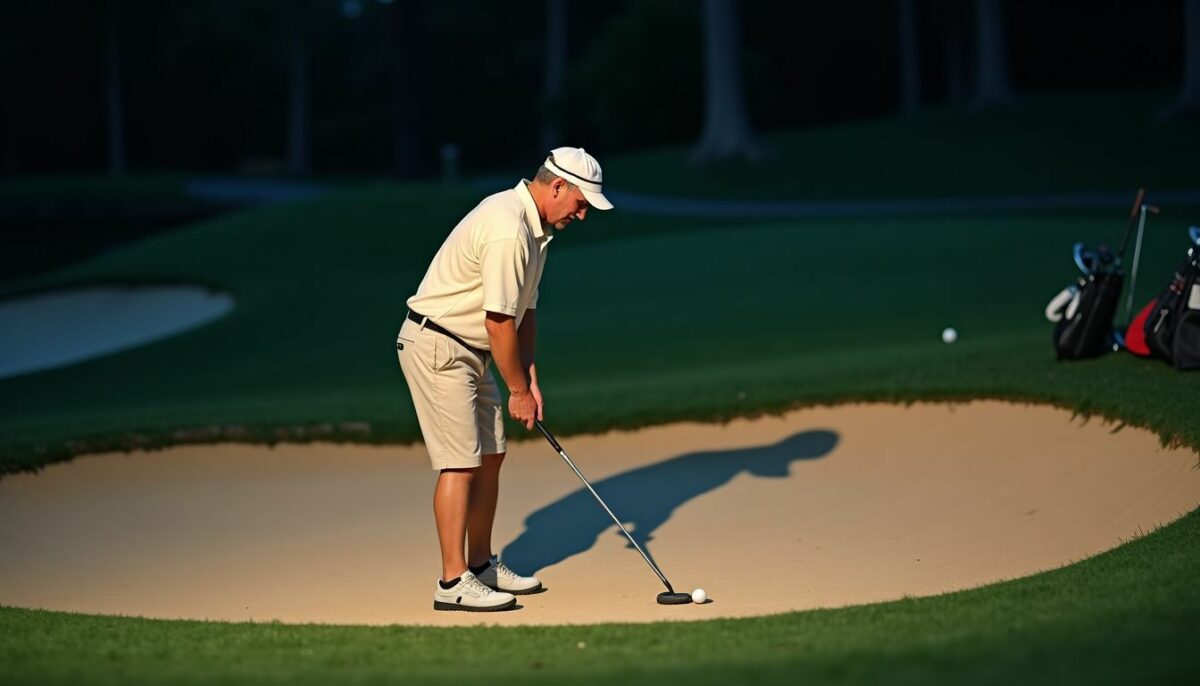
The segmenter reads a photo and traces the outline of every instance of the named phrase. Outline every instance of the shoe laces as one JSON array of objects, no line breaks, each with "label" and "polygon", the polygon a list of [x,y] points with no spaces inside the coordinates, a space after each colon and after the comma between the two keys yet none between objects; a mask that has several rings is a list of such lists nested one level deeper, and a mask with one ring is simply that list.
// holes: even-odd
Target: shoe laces
[{"label": "shoe laces", "polygon": [[476,577],[473,575],[464,577],[463,581],[468,589],[469,590],[477,592],[485,596],[493,593],[493,590],[482,582]]},{"label": "shoe laces", "polygon": [[521,577],[514,572],[498,559],[496,559],[492,562],[498,576],[504,576],[510,579],[516,579]]}]

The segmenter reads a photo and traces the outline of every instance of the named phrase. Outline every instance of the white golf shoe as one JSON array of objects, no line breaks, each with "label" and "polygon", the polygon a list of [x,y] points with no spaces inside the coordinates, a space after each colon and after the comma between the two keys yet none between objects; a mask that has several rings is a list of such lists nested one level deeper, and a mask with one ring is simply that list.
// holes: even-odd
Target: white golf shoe
[{"label": "white golf shoe", "polygon": [[498,557],[493,555],[489,560],[487,568],[481,572],[477,576],[482,583],[495,590],[516,595],[535,593],[543,588],[541,582],[535,577],[524,577],[517,574],[507,567]]},{"label": "white golf shoe", "polygon": [[434,599],[434,609],[480,612],[507,610],[517,604],[514,595],[506,592],[495,591],[482,583],[470,570],[464,572],[457,583],[449,589],[442,588],[441,584],[437,582]]}]

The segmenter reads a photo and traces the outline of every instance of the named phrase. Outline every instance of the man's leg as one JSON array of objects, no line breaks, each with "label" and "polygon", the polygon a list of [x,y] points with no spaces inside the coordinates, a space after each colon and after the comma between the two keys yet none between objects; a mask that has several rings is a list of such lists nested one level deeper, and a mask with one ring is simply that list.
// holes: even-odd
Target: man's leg
[{"label": "man's leg", "polygon": [[461,576],[467,568],[464,552],[467,527],[469,503],[473,489],[472,483],[479,468],[441,469],[436,485],[434,497],[434,513],[441,551],[443,569],[442,581],[450,581]]},{"label": "man's leg", "polygon": [[498,501],[499,473],[506,453],[482,455],[483,465],[476,470],[476,474],[470,486],[470,494],[466,518],[468,551],[467,562],[470,567],[477,568],[487,563],[492,554],[491,541],[492,529]]},{"label": "man's leg", "polygon": [[516,594],[533,593],[543,588],[537,577],[524,577],[514,572],[501,562],[491,563],[492,549],[491,545],[492,528],[497,507],[500,470],[505,456],[503,452],[482,455],[483,464],[477,470],[471,488],[467,517],[468,561],[472,572],[486,585],[492,588]]}]

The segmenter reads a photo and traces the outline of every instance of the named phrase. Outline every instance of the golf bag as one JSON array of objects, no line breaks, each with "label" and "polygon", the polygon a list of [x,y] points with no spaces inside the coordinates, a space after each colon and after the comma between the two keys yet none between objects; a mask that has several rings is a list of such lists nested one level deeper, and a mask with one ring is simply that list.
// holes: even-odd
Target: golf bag
[{"label": "golf bag", "polygon": [[1124,280],[1121,270],[1114,266],[1112,255],[1103,245],[1098,252],[1086,250],[1082,243],[1077,243],[1073,250],[1076,264],[1083,273],[1076,282],[1059,293],[1048,305],[1045,313],[1048,320],[1057,323],[1052,334],[1057,359],[1084,359],[1097,356],[1114,349],[1115,338],[1112,326]]},{"label": "golf bag", "polygon": [[[1138,226],[1137,250],[1139,251],[1147,212],[1158,213],[1158,208],[1144,204],[1146,189],[1139,189],[1128,218],[1120,252],[1116,257],[1103,245],[1096,251],[1088,251],[1082,243],[1075,243],[1073,250],[1074,261],[1082,274],[1074,285],[1069,286],[1052,299],[1045,312],[1047,319],[1057,324],[1052,335],[1057,359],[1083,359],[1098,356],[1110,350],[1115,351],[1125,346],[1123,336],[1112,328],[1124,282],[1122,263],[1135,221]],[[1138,255],[1135,251],[1133,274],[1136,279]]]},{"label": "golf bag", "polygon": [[1179,370],[1200,369],[1200,229],[1193,227],[1189,234],[1196,245],[1189,250],[1188,257],[1176,271],[1171,282],[1147,309],[1147,315],[1142,326],[1147,347],[1151,355],[1172,364]]},{"label": "golf bag", "polygon": [[1098,356],[1111,350],[1113,345],[1112,325],[1123,283],[1123,275],[1118,272],[1098,272],[1079,279],[1075,296],[1078,300],[1068,307],[1068,316],[1064,316],[1055,326],[1053,339],[1058,359],[1084,359]]}]

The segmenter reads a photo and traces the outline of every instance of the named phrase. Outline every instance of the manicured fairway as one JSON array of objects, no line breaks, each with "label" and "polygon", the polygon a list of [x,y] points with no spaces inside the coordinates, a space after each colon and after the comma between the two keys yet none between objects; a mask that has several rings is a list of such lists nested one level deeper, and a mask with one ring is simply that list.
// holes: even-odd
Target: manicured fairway
[{"label": "manicured fairway", "polygon": [[908,121],[885,118],[815,128],[762,137],[766,157],[757,166],[735,161],[700,167],[686,165],[687,148],[658,148],[620,157],[605,166],[606,181],[626,190],[687,197],[758,198],[772,200],[982,196],[1068,191],[1195,188],[1195,160],[1200,158],[1200,121],[1185,119],[1164,124],[1156,121],[1154,114],[1175,100],[1174,92],[1132,92],[1128,93],[1026,94],[1013,109],[972,114],[949,108],[929,108]]},{"label": "manicured fairway", "polygon": [[[986,396],[1035,399],[1112,415],[1200,445],[1200,429],[1187,413],[1199,380],[1158,364],[1117,356],[1080,364],[1056,364],[1041,309],[1074,276],[1069,247],[1076,239],[1113,240],[1122,222],[1106,213],[1052,214],[822,221],[685,228],[681,221],[656,223],[636,216],[613,217],[608,239],[587,240],[587,221],[558,237],[543,287],[539,364],[554,426],[565,433],[686,418],[716,418],[807,403],[856,399],[905,399]],[[2,382],[0,455],[7,470],[32,465],[67,451],[72,440],[97,448],[170,442],[176,432],[200,438],[224,435],[263,440],[280,436],[411,442],[418,434],[392,344],[405,304],[452,218],[470,203],[461,195],[442,196],[381,186],[316,203],[253,211],[147,241],[50,277],[43,283],[176,282],[207,284],[233,293],[238,307],[227,318],[178,338],[79,365]],[[1162,216],[1147,242],[1140,299],[1151,297],[1180,252],[1187,212],[1173,207]],[[939,337],[943,326],[956,326],[962,338],[949,347]]]}]

